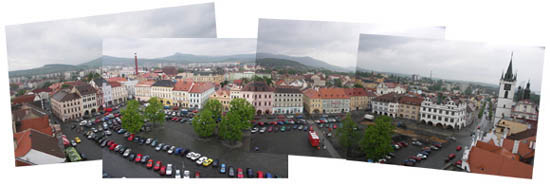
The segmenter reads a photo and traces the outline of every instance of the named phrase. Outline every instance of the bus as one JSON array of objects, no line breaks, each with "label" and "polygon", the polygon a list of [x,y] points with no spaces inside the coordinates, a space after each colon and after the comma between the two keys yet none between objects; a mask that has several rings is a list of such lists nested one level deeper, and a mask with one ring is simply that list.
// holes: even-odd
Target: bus
[{"label": "bus", "polygon": [[315,131],[309,131],[308,134],[309,141],[312,146],[314,147],[318,147],[319,145],[319,137],[316,133]]},{"label": "bus", "polygon": [[68,157],[70,162],[72,162],[81,161],[82,159],[82,158],[76,149],[77,148],[71,147],[69,147],[65,149],[65,153],[67,157]]}]

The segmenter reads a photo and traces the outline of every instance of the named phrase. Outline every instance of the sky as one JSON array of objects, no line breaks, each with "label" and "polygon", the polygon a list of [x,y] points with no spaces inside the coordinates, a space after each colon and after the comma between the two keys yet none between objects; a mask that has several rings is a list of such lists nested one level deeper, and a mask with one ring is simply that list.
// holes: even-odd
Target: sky
[{"label": "sky", "polygon": [[138,38],[134,39],[126,38],[110,38],[104,40],[103,47],[103,54],[109,56],[131,58],[134,56],[134,52],[137,52],[139,58],[156,58],[169,56],[178,53],[197,55],[218,56],[240,54],[255,54],[256,50],[256,39],[248,38]]},{"label": "sky", "polygon": [[213,3],[200,4],[123,13],[53,21],[6,26],[6,35],[9,67],[9,71],[29,69],[40,67],[46,64],[70,64],[74,65],[84,63],[99,58],[102,54],[102,38],[119,37],[137,38],[146,37],[187,37],[210,38],[216,37],[216,29],[214,7]]},{"label": "sky", "polygon": [[530,79],[532,91],[540,92],[542,76],[542,67],[544,60],[544,47],[503,45],[496,45],[484,43],[459,41],[455,41],[392,36],[361,34],[360,39],[357,66],[369,70],[407,74],[418,74],[424,77],[430,77],[430,69],[434,78],[480,82],[498,85],[503,72],[505,73],[512,57],[512,67],[513,71],[518,77],[516,85],[524,87]]},{"label": "sky", "polygon": [[416,26],[396,25],[382,25],[358,23],[335,22],[292,20],[260,19],[259,23],[257,52],[262,53],[280,54],[299,57],[306,56],[321,60],[333,65],[344,67],[355,67],[357,58],[358,41],[360,33],[379,34],[387,34],[428,38],[438,38],[443,39],[445,35],[445,28],[440,26],[420,27]]}]

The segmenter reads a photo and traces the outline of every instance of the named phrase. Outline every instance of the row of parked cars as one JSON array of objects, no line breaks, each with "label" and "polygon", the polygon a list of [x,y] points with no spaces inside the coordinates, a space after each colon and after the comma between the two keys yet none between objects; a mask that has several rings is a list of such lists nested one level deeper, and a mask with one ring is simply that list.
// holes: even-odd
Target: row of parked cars
[{"label": "row of parked cars", "polygon": [[[160,142],[156,139],[142,137],[126,132],[122,135],[128,139],[126,140],[133,142],[146,145],[149,145],[157,151],[164,151],[169,154],[184,157],[189,160],[195,162],[196,166],[209,167],[216,168],[218,173],[223,174],[227,174],[228,177],[232,177],[243,178],[245,175],[250,178],[254,177],[263,178],[272,178],[276,177],[276,176],[266,172],[258,171],[254,173],[251,168],[247,168],[245,173],[242,168],[236,168],[229,166],[222,162],[218,159],[211,158],[201,154],[197,152],[194,152],[189,149],[178,147]],[[162,164],[158,164],[160,165],[159,172],[162,175],[171,175],[170,172],[163,171]],[[200,172],[196,171],[195,174],[195,178],[200,177]],[[184,177],[189,176],[188,172],[184,170]],[[177,178],[178,176],[178,170],[174,171]],[[113,151],[116,151],[116,145],[110,147],[113,147]],[[131,152],[127,157],[132,158]],[[144,158],[150,158],[147,154]],[[120,148],[118,152],[122,151]]]}]

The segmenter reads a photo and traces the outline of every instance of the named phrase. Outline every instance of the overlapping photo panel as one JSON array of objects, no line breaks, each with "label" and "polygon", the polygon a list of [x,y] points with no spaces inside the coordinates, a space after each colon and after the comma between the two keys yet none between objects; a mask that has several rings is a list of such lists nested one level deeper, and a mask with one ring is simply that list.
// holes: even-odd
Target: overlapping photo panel
[{"label": "overlapping photo panel", "polygon": [[473,173],[532,179],[536,142],[544,52],[545,47],[537,47],[506,45],[495,45],[484,43],[378,35],[361,34],[359,42],[356,83],[373,93],[365,97],[368,102],[368,106],[359,122],[345,122],[340,135],[334,139],[346,147],[347,159],[352,160]]},{"label": "overlapping photo panel", "polygon": [[444,39],[445,27],[421,27],[316,21],[265,19],[260,19],[259,23],[257,51],[254,78],[242,78],[241,84],[240,95],[255,106],[255,116],[251,130],[251,139],[250,152],[260,152],[280,154],[340,158],[346,158],[345,148],[338,143],[335,131],[343,126],[343,122],[348,114],[355,121],[361,120],[368,105],[367,100],[362,98],[373,93],[355,83],[355,74],[359,33],[393,34],[417,37]]},{"label": "overlapping photo panel", "polygon": [[112,126],[118,117],[118,108],[129,100],[131,83],[120,81],[118,85],[123,88],[114,92],[109,82],[101,81],[108,78],[102,76],[102,37],[186,37],[213,38],[217,36],[213,3],[183,6],[71,19],[6,26],[7,52],[8,56],[12,122],[13,133],[15,166],[24,166],[101,159],[102,151],[101,140],[109,139],[114,132]]},{"label": "overlapping photo panel", "polygon": [[[105,178],[288,178],[288,156],[258,151],[249,151],[252,144],[250,130],[255,111],[254,106],[239,94],[243,79],[253,78],[256,55],[256,39],[200,38],[127,39],[121,38],[110,38],[103,41],[103,77],[94,81],[112,93],[114,102],[129,97],[120,107],[116,106],[109,116],[107,126],[112,128],[113,133],[106,140],[99,142],[103,156],[103,174]],[[131,87],[128,92],[124,91],[124,87]]]}]

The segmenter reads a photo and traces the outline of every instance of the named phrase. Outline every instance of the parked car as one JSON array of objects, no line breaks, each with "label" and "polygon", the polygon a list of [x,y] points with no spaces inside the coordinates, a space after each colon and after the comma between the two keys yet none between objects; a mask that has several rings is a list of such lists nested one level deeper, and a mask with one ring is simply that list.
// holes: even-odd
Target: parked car
[{"label": "parked car", "polygon": [[140,154],[138,153],[135,158],[134,160],[137,164],[138,163],[140,162],[142,158],[142,154]]},{"label": "parked car", "polygon": [[150,159],[147,161],[146,168],[148,168],[149,169],[153,167],[153,161],[154,160]]},{"label": "parked car", "polygon": [[462,150],[462,146],[459,145],[456,147],[456,151],[458,151]]},{"label": "parked car", "polygon": [[164,173],[168,176],[171,176],[172,174],[173,169],[173,165],[171,164],[167,164],[166,169],[166,173]]},{"label": "parked car", "polygon": [[183,176],[183,178],[190,178],[190,171],[189,170],[185,170]]},{"label": "parked car", "polygon": [[205,167],[208,167],[211,163],[212,165],[213,160],[214,159],[209,158],[207,159],[201,164]]},{"label": "parked car", "polygon": [[259,131],[259,128],[257,127],[253,127],[251,130],[252,135],[253,134]]},{"label": "parked car", "polygon": [[157,145],[155,149],[156,151],[160,151],[162,149],[163,145],[162,143],[161,143]]},{"label": "parked car", "polygon": [[239,168],[237,170],[237,178],[244,178],[243,169]]},{"label": "parked car", "polygon": [[123,154],[123,157],[128,157],[131,152],[131,149],[129,148],[125,150]]},{"label": "parked car", "polygon": [[166,166],[162,166],[160,169],[159,174],[163,176],[166,174]]},{"label": "parked car", "polygon": [[226,173],[226,164],[222,163],[221,165],[220,163],[219,173],[224,174]]},{"label": "parked car", "polygon": [[181,171],[180,169],[176,169],[175,172],[175,178],[182,178]]},{"label": "parked car", "polygon": [[152,144],[150,143],[154,140],[151,138],[147,138],[147,141],[146,139],[145,144]]},{"label": "parked car", "polygon": [[197,165],[199,165],[204,164],[202,163],[208,159],[206,156],[202,156],[204,157],[201,157],[197,160],[195,161]]},{"label": "parked car", "polygon": [[162,162],[159,160],[157,160],[153,168],[153,170],[157,171],[161,169],[160,168],[162,167]]},{"label": "parked car", "polygon": [[235,177],[235,170],[231,165],[228,169],[228,177]]},{"label": "parked car", "polygon": [[176,147],[175,146],[171,146],[167,152],[169,153],[167,154],[172,154],[174,151]]},{"label": "parked car", "polygon": [[254,171],[250,168],[246,168],[246,175],[249,179],[250,178],[254,177]]}]

